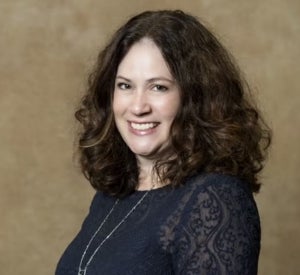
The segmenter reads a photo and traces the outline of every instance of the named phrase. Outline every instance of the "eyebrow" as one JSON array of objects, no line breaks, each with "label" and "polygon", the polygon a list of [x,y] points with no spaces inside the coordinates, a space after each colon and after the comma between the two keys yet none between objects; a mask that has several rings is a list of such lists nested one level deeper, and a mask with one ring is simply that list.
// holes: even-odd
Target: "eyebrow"
[{"label": "eyebrow", "polygon": [[[155,78],[151,78],[147,80],[148,83],[152,83],[158,81],[167,81],[171,83],[175,83],[175,81],[165,77],[153,77]],[[116,79],[122,79],[130,83],[132,82],[131,80],[125,77],[121,76],[117,76]]]}]

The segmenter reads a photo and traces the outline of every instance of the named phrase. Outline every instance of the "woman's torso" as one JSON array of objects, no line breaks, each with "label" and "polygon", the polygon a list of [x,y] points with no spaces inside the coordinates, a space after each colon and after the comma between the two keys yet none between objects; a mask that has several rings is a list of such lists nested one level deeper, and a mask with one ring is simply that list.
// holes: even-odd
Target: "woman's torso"
[{"label": "woman's torso", "polygon": [[[215,174],[194,177],[184,185],[174,189],[170,186],[148,191],[138,191],[120,201],[115,205],[116,199],[98,192],[93,199],[89,214],[85,220],[79,233],[66,250],[57,266],[56,275],[78,274],[78,270],[81,260],[83,269],[90,259],[86,274],[128,275],[133,274],[145,275],[150,274],[237,274],[238,269],[243,274],[256,274],[259,251],[260,233],[258,213],[251,193],[244,183],[232,177]],[[113,210],[83,256],[89,242],[107,215],[114,206]],[[238,257],[249,257],[243,260],[238,267],[235,262],[225,261]],[[135,210],[125,219],[126,215],[136,206]],[[247,255],[242,251],[246,249],[250,250]],[[114,230],[110,237],[106,237]],[[137,204],[142,199],[141,204]],[[208,269],[212,273],[207,273]],[[116,228],[120,222],[120,226]]]}]

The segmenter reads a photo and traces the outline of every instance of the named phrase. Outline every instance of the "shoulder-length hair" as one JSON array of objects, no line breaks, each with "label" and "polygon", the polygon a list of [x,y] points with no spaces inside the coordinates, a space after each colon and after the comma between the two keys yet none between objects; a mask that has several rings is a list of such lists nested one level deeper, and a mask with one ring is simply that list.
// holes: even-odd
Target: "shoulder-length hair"
[{"label": "shoulder-length hair", "polygon": [[270,131],[252,101],[247,83],[243,79],[231,56],[210,31],[194,17],[181,11],[166,11],[147,11],[133,17],[115,33],[108,45],[100,52],[94,72],[90,75],[87,92],[82,101],[81,105],[74,115],[83,127],[79,140],[80,161],[83,172],[94,188],[114,196],[124,196],[134,191],[138,184],[139,170],[135,156],[122,139],[116,127],[112,110],[113,93],[118,66],[133,44],[146,37],[152,39],[160,50],[180,88],[182,105],[171,127],[170,140],[173,155],[157,161],[154,168],[162,181],[177,186],[184,182],[186,178],[200,172],[213,172],[229,174],[240,177],[248,183],[253,192],[258,192],[260,185],[256,174],[262,170],[267,148],[270,144],[271,136]]}]

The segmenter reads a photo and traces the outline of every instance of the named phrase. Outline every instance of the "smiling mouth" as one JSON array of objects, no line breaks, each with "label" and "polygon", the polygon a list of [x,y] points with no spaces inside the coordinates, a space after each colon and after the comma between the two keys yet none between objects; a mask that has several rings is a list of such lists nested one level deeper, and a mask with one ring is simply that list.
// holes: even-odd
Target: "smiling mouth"
[{"label": "smiling mouth", "polygon": [[147,130],[155,128],[158,124],[159,123],[137,123],[131,122],[130,124],[133,129],[136,130]]}]

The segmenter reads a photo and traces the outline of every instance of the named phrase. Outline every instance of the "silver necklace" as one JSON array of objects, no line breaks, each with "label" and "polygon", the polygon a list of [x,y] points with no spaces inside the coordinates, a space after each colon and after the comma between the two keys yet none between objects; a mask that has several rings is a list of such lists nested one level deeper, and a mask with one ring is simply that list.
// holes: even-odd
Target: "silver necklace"
[{"label": "silver necklace", "polygon": [[132,208],[125,216],[112,230],[102,241],[94,251],[93,253],[88,260],[85,266],[82,266],[83,261],[88,250],[91,244],[98,233],[106,222],[109,217],[113,211],[115,207],[119,202],[118,198],[116,201],[106,216],[93,235],[87,245],[81,257],[80,263],[78,269],[78,275],[86,275],[88,266],[91,262],[96,254],[102,246],[111,236],[125,221],[129,216],[138,206],[144,199],[152,189],[152,188],[146,192]]}]

